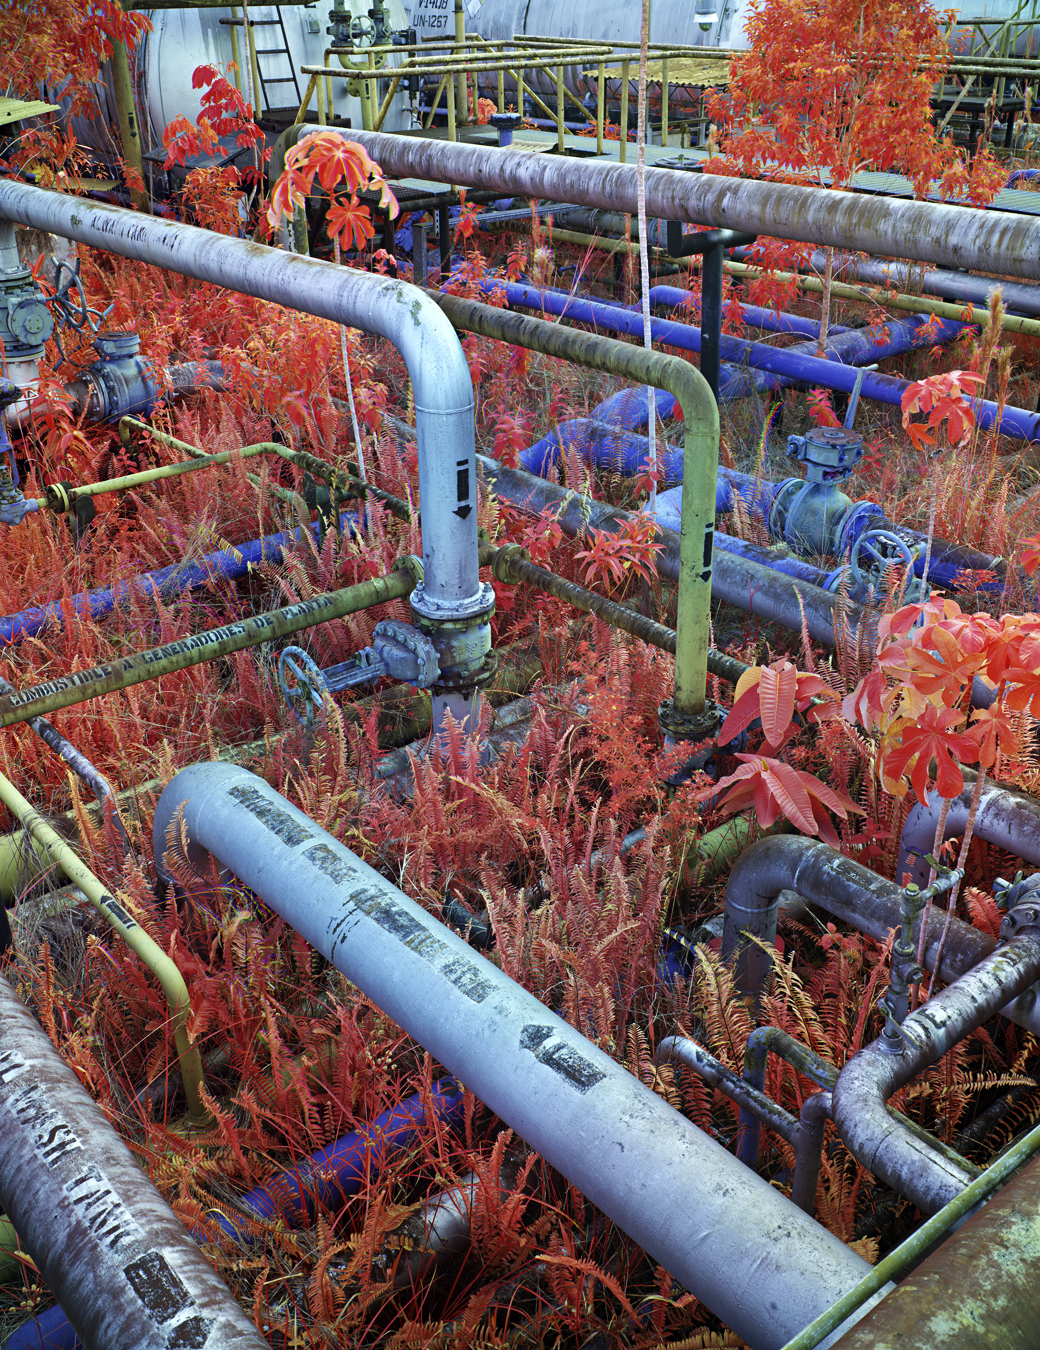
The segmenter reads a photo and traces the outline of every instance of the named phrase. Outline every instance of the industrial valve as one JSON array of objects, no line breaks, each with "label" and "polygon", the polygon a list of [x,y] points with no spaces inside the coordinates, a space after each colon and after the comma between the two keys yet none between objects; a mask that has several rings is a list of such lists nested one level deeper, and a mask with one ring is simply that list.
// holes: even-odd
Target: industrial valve
[{"label": "industrial valve", "polygon": [[372,645],[361,650],[350,660],[321,670],[304,650],[295,646],[286,647],[279,655],[279,678],[282,691],[291,709],[300,721],[311,727],[315,710],[321,708],[324,696],[351,687],[374,682],[383,676],[421,688],[429,688],[440,674],[438,654],[431,641],[414,626],[391,620],[379,622],[374,631]]},{"label": "industrial valve", "polygon": [[852,473],[862,456],[862,436],[842,427],[818,427],[801,436],[789,436],[787,448],[787,456],[806,465],[806,478],[792,478],[784,481],[775,495],[768,519],[770,533],[798,551],[829,557],[837,552],[844,520],[852,505],[851,499],[836,486]]},{"label": "industrial valve", "polygon": [[1020,871],[1012,882],[999,877],[994,884],[993,893],[999,905],[1007,910],[1000,927],[1000,941],[1005,942],[1014,937],[1026,935],[1040,935],[1040,873],[1025,875]]}]

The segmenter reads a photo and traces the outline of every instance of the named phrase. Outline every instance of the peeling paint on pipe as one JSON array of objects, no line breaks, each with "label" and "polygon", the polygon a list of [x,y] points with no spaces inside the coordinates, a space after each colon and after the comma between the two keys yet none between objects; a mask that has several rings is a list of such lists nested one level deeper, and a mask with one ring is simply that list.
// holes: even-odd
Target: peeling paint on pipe
[{"label": "peeling paint on pipe", "polygon": [[[651,217],[776,236],[845,249],[1040,280],[1040,220],[1012,214],[743,179],[646,167],[646,214]],[[389,177],[409,177],[479,187],[500,192],[637,214],[637,171],[635,166],[424,140],[396,135],[351,130],[340,134],[363,145]]]},{"label": "peeling paint on pipe", "polygon": [[1040,1163],[1035,1162],[1014,1178],[952,1236],[899,1284],[860,1324],[837,1341],[836,1350],[1036,1350],[1040,1320],[1040,1223]]},{"label": "peeling paint on pipe", "polygon": [[213,854],[293,926],[546,1159],[756,1350],[776,1350],[870,1269],[864,1261],[534,998],[257,777],[243,770],[209,762],[184,770],[166,787],[156,811],[154,841],[161,857],[167,829],[182,809],[190,856],[199,865]]},{"label": "peeling paint on pipe", "polygon": [[87,1350],[169,1350],[170,1346],[266,1350],[270,1349],[70,1069],[62,1061],[39,1024],[0,977],[0,1112],[4,1145],[0,1158],[0,1203]]}]

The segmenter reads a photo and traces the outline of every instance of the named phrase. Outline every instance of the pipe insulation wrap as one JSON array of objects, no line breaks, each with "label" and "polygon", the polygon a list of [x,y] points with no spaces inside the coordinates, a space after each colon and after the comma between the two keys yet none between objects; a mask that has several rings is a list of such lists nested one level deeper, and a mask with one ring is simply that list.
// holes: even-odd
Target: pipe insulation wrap
[{"label": "pipe insulation wrap", "polygon": [[[646,167],[645,198],[647,217],[720,227],[846,249],[1036,280],[1040,279],[1040,220],[1015,214],[784,184]],[[489,189],[497,192],[638,214],[637,166],[426,140],[354,129],[338,133],[364,146],[389,178],[409,177]]]},{"label": "pipe insulation wrap", "polygon": [[155,815],[154,842],[158,857],[181,810],[191,858],[200,865],[212,854],[290,923],[320,952],[653,1256],[756,1350],[777,1350],[870,1269],[864,1261],[642,1084],[257,777],[227,764],[205,763],[181,771],[163,792]]},{"label": "pipe insulation wrap", "polygon": [[64,1064],[41,1027],[4,979],[0,978],[0,1118],[4,1147],[0,1154],[0,1203],[87,1350],[196,1350],[269,1350],[268,1346],[68,1066]]},{"label": "pipe insulation wrap", "polygon": [[461,344],[437,304],[416,287],[391,279],[140,213],[49,191],[8,178],[0,181],[0,216],[97,248],[384,337],[396,347],[405,361],[414,391],[423,523],[424,589],[429,600],[448,609],[482,595],[479,583],[472,381]]}]

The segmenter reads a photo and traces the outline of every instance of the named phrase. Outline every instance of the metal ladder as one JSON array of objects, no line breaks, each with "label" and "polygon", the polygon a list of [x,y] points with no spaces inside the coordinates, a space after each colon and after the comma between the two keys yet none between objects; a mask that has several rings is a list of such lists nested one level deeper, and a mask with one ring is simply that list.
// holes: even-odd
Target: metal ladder
[{"label": "metal ladder", "polygon": [[[291,106],[294,115],[302,100],[301,91],[290,53],[280,6],[273,6],[277,18],[271,19],[249,19],[248,39],[256,60],[255,66],[265,112],[284,111],[284,106],[273,107],[267,86],[291,84],[295,92],[295,103]],[[260,47],[256,45],[254,30],[263,27],[277,28],[277,33],[271,33],[272,40],[277,41],[279,33],[282,46]],[[265,74],[260,58],[274,58],[283,57],[289,73],[280,75]]]}]

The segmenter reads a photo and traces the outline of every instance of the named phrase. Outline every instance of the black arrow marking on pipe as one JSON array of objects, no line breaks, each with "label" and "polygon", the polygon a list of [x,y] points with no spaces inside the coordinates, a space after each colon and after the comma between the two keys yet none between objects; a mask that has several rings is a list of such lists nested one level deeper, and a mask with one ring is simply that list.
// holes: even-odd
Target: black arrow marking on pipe
[{"label": "black arrow marking on pipe", "polygon": [[705,524],[704,533],[702,571],[700,578],[702,582],[708,582],[711,577],[713,550],[714,522],[709,522]]},{"label": "black arrow marking on pipe", "polygon": [[457,509],[453,514],[456,514],[460,519],[465,520],[472,511],[472,507],[468,504]]}]

